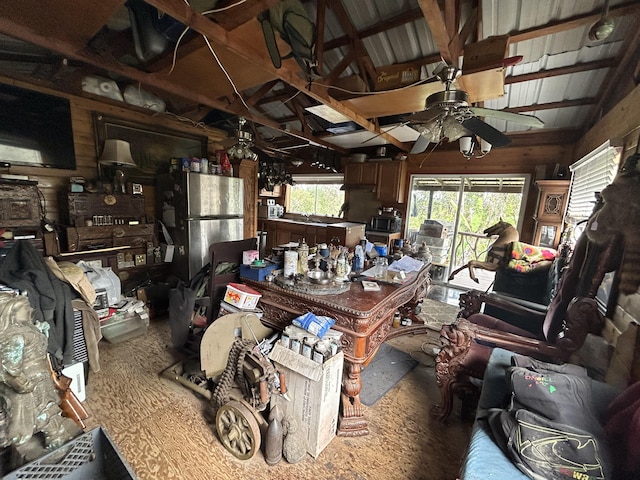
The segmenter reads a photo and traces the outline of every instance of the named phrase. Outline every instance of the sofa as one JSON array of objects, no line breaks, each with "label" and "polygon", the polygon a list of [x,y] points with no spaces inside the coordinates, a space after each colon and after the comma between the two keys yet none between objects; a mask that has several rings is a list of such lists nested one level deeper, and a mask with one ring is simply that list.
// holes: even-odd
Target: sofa
[{"label": "sofa", "polygon": [[[489,424],[490,409],[503,407],[508,388],[505,374],[508,367],[512,365],[512,352],[499,348],[494,348],[489,359],[482,384],[481,392],[468,448],[461,469],[460,480],[475,480],[498,479],[513,480],[530,478],[517,468],[511,460],[497,444]],[[612,401],[620,397],[621,390],[608,384],[594,380],[590,381],[592,402],[593,409],[602,425],[605,421],[605,415]],[[628,419],[634,418],[632,413]]]}]

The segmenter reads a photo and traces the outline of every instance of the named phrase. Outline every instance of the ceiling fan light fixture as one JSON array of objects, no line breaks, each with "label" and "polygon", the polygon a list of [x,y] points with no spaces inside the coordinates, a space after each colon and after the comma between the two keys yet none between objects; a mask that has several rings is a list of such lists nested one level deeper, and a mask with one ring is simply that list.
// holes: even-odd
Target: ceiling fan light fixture
[{"label": "ceiling fan light fixture", "polygon": [[482,155],[483,156],[487,154],[491,151],[492,145],[491,143],[484,139],[481,139],[481,144],[480,144]]},{"label": "ceiling fan light fixture", "polygon": [[459,139],[464,136],[470,134],[458,121],[455,117],[449,116],[444,119],[443,124],[442,132],[443,136],[447,138],[450,142]]},{"label": "ceiling fan light fixture", "polygon": [[291,159],[290,161],[293,166],[297,167],[301,166],[304,162],[304,160],[297,158],[293,158],[295,159]]},{"label": "ceiling fan light fixture", "polygon": [[433,123],[418,126],[417,129],[421,135],[427,139],[429,143],[439,143],[440,139],[440,130],[438,122],[431,122]]},{"label": "ceiling fan light fixture", "polygon": [[459,138],[459,149],[461,153],[466,159],[470,159],[473,155],[474,141],[473,137],[469,136],[463,136]]},{"label": "ceiling fan light fixture", "polygon": [[601,17],[589,30],[588,34],[588,38],[592,41],[600,41],[605,39],[610,36],[616,26],[613,20],[608,18],[609,4],[609,0],[605,0]]},{"label": "ceiling fan light fixture", "polygon": [[[464,158],[468,160],[472,158],[481,158],[487,155],[491,150],[492,146],[489,142],[482,138],[478,143],[478,138],[474,135],[470,136],[466,135],[459,138],[459,149]],[[477,153],[474,153],[479,146],[481,152]]]}]

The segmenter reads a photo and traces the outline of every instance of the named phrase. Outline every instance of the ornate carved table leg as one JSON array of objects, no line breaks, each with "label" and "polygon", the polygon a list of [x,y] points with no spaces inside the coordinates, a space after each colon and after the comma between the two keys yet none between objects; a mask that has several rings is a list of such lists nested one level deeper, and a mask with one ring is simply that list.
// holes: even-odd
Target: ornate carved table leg
[{"label": "ornate carved table leg", "polygon": [[467,332],[457,328],[456,324],[444,325],[441,330],[441,339],[444,344],[436,358],[435,373],[437,383],[440,389],[441,397],[441,403],[432,408],[431,415],[435,418],[444,422],[452,412],[454,398],[453,397],[456,392],[468,390],[467,385],[471,386],[464,371],[464,361],[468,353],[471,343],[471,338]]},{"label": "ornate carved table leg", "polygon": [[353,363],[349,361],[345,361],[343,379],[341,410],[338,423],[338,436],[360,436],[369,434],[367,423],[364,417],[363,407],[359,396],[362,386],[360,374],[362,367],[360,364]]}]

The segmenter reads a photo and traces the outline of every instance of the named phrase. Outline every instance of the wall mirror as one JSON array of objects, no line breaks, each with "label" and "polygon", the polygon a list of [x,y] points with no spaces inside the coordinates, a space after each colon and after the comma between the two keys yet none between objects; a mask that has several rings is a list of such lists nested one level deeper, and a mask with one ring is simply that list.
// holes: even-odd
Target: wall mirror
[{"label": "wall mirror", "polygon": [[96,143],[96,158],[100,157],[104,143],[106,139],[119,139],[130,143],[132,158],[136,164],[136,168],[130,168],[127,173],[130,179],[142,183],[155,183],[155,178],[158,173],[168,173],[170,164],[171,158],[196,157],[200,158],[207,155],[207,136],[195,135],[129,121],[94,112],[94,123]]}]

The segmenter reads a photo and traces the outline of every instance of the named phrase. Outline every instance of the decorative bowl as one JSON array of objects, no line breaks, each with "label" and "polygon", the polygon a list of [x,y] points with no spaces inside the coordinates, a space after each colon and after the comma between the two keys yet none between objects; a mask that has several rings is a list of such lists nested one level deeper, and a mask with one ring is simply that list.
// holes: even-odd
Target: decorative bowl
[{"label": "decorative bowl", "polygon": [[311,283],[319,284],[324,285],[331,283],[334,279],[335,275],[333,273],[320,270],[311,270],[306,274]]}]

